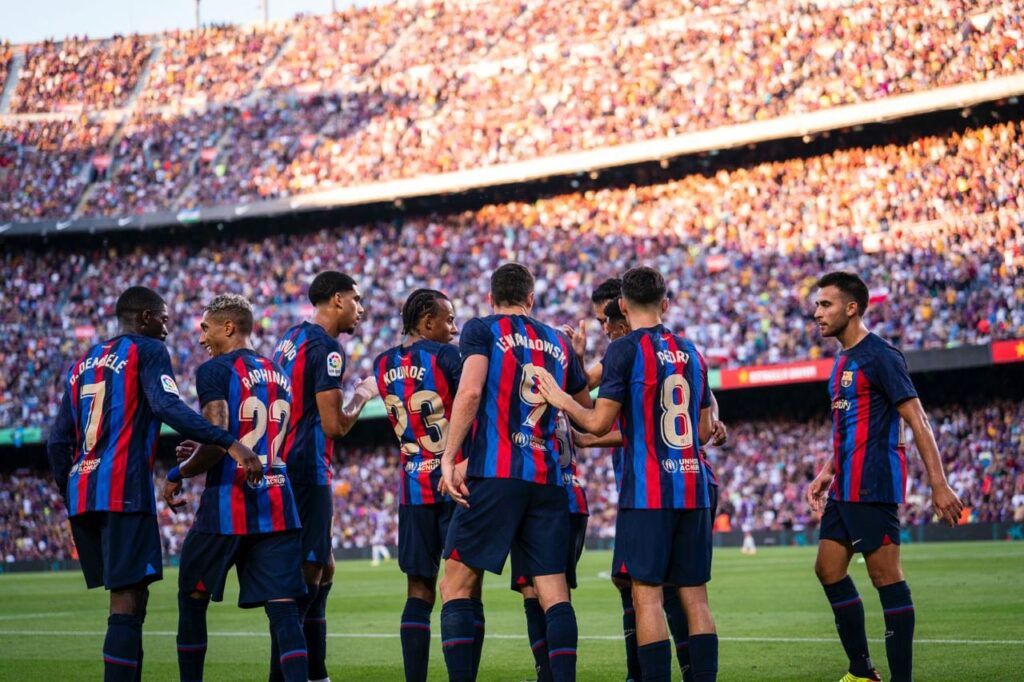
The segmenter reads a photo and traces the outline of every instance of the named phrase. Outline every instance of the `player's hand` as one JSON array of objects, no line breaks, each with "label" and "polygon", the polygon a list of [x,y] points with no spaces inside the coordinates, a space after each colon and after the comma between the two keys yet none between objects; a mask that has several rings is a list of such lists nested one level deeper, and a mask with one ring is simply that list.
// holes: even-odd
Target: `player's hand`
[{"label": "player's hand", "polygon": [[720,446],[727,442],[728,436],[728,431],[726,426],[721,420],[714,420],[710,442],[711,446]]},{"label": "player's hand", "polygon": [[806,491],[806,499],[813,512],[817,514],[821,514],[825,506],[827,493],[832,482],[833,476],[823,471],[812,482],[808,487]]},{"label": "player's hand", "polygon": [[578,328],[575,328],[570,325],[563,325],[562,330],[569,338],[572,344],[574,353],[582,360],[584,358],[586,350],[586,320],[580,320],[578,324]]},{"label": "player's hand", "polygon": [[263,468],[263,464],[257,455],[249,448],[236,441],[228,450],[229,455],[244,469],[247,482],[251,485],[256,486],[263,480],[264,473]]},{"label": "player's hand", "polygon": [[571,429],[573,441],[574,445],[579,448],[587,448],[592,447],[593,442],[596,441],[596,437],[591,434]]},{"label": "player's hand", "polygon": [[450,458],[442,457],[441,467],[442,471],[442,480],[439,486],[439,491],[449,495],[459,506],[468,507],[469,490],[465,483],[466,479],[465,472],[468,465],[468,459],[463,463],[455,464]]},{"label": "player's hand", "polygon": [[176,510],[184,506],[186,502],[185,498],[176,499],[178,495],[182,493],[182,482],[178,482],[166,481],[163,489],[162,496],[164,501],[171,510]]},{"label": "player's hand", "polygon": [[191,457],[200,446],[200,443],[190,440],[185,440],[177,445],[175,452],[177,463],[179,464]]},{"label": "player's hand", "polygon": [[962,502],[951,488],[945,481],[937,485],[932,487],[932,500],[933,510],[940,520],[945,522],[951,527],[955,527],[958,523],[964,506]]},{"label": "player's hand", "polygon": [[549,405],[558,409],[567,409],[571,403],[575,402],[573,398],[566,393],[561,388],[550,373],[545,368],[537,367],[535,371],[535,380],[539,391]]},{"label": "player's hand", "polygon": [[355,390],[355,394],[366,401],[378,396],[379,392],[377,382],[375,377],[371,376],[363,379],[357,386]]}]

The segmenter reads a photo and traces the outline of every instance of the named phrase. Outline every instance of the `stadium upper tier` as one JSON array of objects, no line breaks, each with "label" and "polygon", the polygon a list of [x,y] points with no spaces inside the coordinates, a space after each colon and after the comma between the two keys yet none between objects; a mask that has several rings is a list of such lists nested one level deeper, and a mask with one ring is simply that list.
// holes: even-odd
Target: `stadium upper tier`
[{"label": "stadium upper tier", "polygon": [[[165,243],[115,238],[102,248],[79,246],[72,250],[8,249],[0,261],[0,329],[6,341],[0,359],[0,427],[47,425],[57,411],[64,367],[89,343],[115,334],[114,303],[121,290],[136,283],[151,286],[167,298],[173,319],[169,344],[184,395],[194,400],[193,373],[206,356],[194,330],[201,307],[215,294],[231,291],[249,296],[259,312],[255,348],[269,354],[282,331],[310,313],[303,294],[313,275],[326,268],[345,269],[357,278],[367,303],[367,316],[354,335],[341,338],[351,361],[347,377],[350,386],[369,373],[372,356],[400,340],[399,310],[408,292],[423,285],[444,290],[454,299],[459,323],[486,310],[486,276],[502,260],[519,260],[538,276],[536,317],[559,325],[589,316],[589,293],[599,282],[641,262],[664,272],[674,299],[667,323],[693,339],[715,365],[735,366],[828,357],[836,344],[821,338],[811,318],[813,283],[827,269],[858,271],[873,287],[867,324],[905,350],[937,348],[1024,337],[1024,132],[1021,120],[1005,123],[872,147],[843,149],[820,156],[715,168],[659,184],[578,192],[526,202],[499,203],[460,213],[402,217],[389,222],[342,226],[313,233],[284,232],[263,238]],[[591,353],[600,353],[604,340],[591,337]]]},{"label": "stadium upper tier", "polygon": [[263,28],[224,26],[186,32],[0,47],[0,130],[0,221],[129,214],[296,195],[327,187],[436,174],[677,135],[1024,72],[1023,0],[941,0],[934,2],[851,0],[728,2],[653,0],[482,1],[380,3],[327,16],[302,17]]},{"label": "stadium upper tier", "polygon": [[[731,442],[722,448],[711,448],[708,455],[720,483],[719,528],[799,531],[817,524],[803,497],[820,464],[831,454],[830,424],[820,420],[807,421],[777,420],[730,423]],[[964,522],[1023,522],[1024,514],[1024,404],[1002,401],[971,407],[948,407],[929,410],[948,480],[967,508]],[[380,528],[389,544],[396,543],[397,515],[396,495],[401,469],[396,448],[338,448],[334,470],[335,502],[334,547],[368,547]],[[74,551],[62,501],[49,475],[0,475],[0,561],[71,558]],[[586,486],[591,515],[587,533],[595,538],[613,538],[617,497],[610,453],[599,449],[581,452],[579,474]],[[920,525],[932,520],[930,490],[920,457],[912,445],[908,450],[908,495],[900,511],[904,525]],[[202,481],[187,482],[189,506],[176,513],[157,501],[165,554],[176,555],[192,522]],[[163,470],[159,470],[157,483],[161,491]]]}]

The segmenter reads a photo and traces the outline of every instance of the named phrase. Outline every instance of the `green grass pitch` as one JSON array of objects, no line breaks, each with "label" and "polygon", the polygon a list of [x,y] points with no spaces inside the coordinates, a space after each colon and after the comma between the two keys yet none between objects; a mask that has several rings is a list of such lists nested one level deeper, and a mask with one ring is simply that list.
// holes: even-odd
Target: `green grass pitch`
[{"label": "green grass pitch", "polygon": [[[917,608],[916,678],[924,682],[936,680],[1005,681],[1024,678],[1024,543],[948,543],[905,546],[904,563]],[[837,680],[844,672],[844,658],[824,596],[812,573],[813,548],[763,548],[752,558],[731,549],[717,551],[710,595],[721,638],[720,680]],[[101,680],[100,654],[107,604],[104,591],[86,591],[80,573],[0,574],[0,680]],[[404,579],[393,562],[374,568],[367,562],[341,562],[328,609],[330,674],[334,680],[402,680],[402,664],[397,626],[404,599]],[[580,564],[580,587],[573,595],[580,627],[579,680],[623,680],[625,671],[619,599],[605,576],[610,558],[607,552],[588,552]],[[212,605],[209,614],[210,641],[206,669],[208,680],[265,680],[269,644],[263,610],[239,610],[234,603],[237,586],[231,576],[226,602]],[[485,595],[487,633],[480,679],[521,681],[534,678],[519,596],[508,590],[508,578],[487,577]],[[153,587],[145,633],[145,680],[177,680],[174,635],[176,625],[175,570]],[[853,564],[852,573],[864,598],[873,658],[887,679],[880,606],[862,564]],[[435,611],[430,680],[447,680],[440,649],[438,607]]]}]

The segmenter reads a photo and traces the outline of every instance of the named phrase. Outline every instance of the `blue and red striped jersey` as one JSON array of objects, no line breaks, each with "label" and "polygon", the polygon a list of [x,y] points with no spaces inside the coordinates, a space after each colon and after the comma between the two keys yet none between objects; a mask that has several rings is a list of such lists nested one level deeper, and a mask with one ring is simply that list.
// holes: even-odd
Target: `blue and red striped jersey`
[{"label": "blue and red striped jersey", "polygon": [[334,448],[334,440],[325,438],[316,401],[316,394],[322,391],[341,389],[346,363],[345,355],[337,340],[330,336],[319,324],[304,322],[287,330],[273,352],[273,361],[285,370],[292,382],[292,401],[291,424],[284,447],[289,454],[287,465],[289,478],[293,484],[316,485],[330,485],[332,475],[331,464]]},{"label": "blue and red striped jersey", "polygon": [[377,385],[400,446],[402,471],[399,494],[399,504],[410,505],[434,504],[443,500],[437,491],[441,476],[440,460],[446,445],[453,401],[461,373],[461,357],[456,346],[421,339],[408,346],[396,346],[378,355],[374,362]]},{"label": "blue and red striped jersey", "polygon": [[716,485],[714,474],[702,455],[697,430],[701,410],[712,405],[705,361],[692,343],[659,325],[654,327],[635,330],[610,344],[603,361],[603,375],[598,397],[621,403],[620,422],[624,446],[619,504],[621,508],[642,509],[687,509],[710,507],[710,486]]},{"label": "blue and red striped jersey", "polygon": [[[616,488],[616,492],[621,492],[624,451],[624,447],[618,446],[611,449],[611,456]],[[616,419],[615,429],[622,432],[621,417]]]},{"label": "blue and red striped jersey", "polygon": [[829,496],[838,501],[888,503],[903,503],[906,484],[906,459],[903,423],[896,406],[918,396],[902,353],[873,332],[851,348],[843,351],[837,357],[828,384],[833,420],[834,470],[835,474]]},{"label": "blue and red striped jersey", "polygon": [[460,343],[463,358],[467,359],[472,355],[482,355],[488,359],[488,371],[478,411],[465,453],[469,459],[468,472],[471,476],[495,478],[516,478],[540,484],[562,485],[555,439],[555,411],[549,408],[536,386],[535,369],[544,366],[567,392],[574,394],[586,388],[586,375],[566,336],[561,332],[528,316],[520,315],[494,315],[472,319],[463,327]]},{"label": "blue and red striped jersey", "polygon": [[194,521],[194,529],[202,532],[227,535],[247,535],[285,531],[301,527],[287,472],[288,453],[284,446],[289,428],[291,404],[291,381],[282,368],[250,349],[241,349],[215,357],[200,366],[195,377],[201,406],[220,400],[227,401],[228,431],[239,441],[254,451],[264,461],[264,480],[256,487],[246,481],[245,471],[227,454],[206,473],[205,486]]},{"label": "blue and red striped jersey", "polygon": [[235,439],[224,430],[210,424],[181,401],[167,348],[160,340],[128,333],[93,346],[68,369],[65,382],[65,395],[48,443],[48,453],[58,486],[65,494],[69,516],[95,511],[155,514],[152,466],[161,422],[167,423],[184,436],[201,442],[230,447]]},{"label": "blue and red striped jersey", "polygon": [[571,427],[568,419],[562,411],[557,411],[555,436],[558,453],[563,485],[567,489],[570,514],[583,515],[589,515],[589,509],[587,501],[585,488],[578,477],[577,464],[577,449],[573,441]]}]

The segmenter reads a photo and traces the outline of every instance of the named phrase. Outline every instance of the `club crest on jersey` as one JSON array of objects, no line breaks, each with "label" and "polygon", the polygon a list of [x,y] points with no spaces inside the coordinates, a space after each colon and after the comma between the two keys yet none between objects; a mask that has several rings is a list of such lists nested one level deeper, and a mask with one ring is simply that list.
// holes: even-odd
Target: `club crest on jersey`
[{"label": "club crest on jersey", "polygon": [[336,377],[340,377],[342,372],[342,359],[340,353],[336,352],[330,352],[327,357],[327,372],[329,376]]},{"label": "club crest on jersey", "polygon": [[846,370],[842,372],[841,381],[841,385],[844,387],[850,387],[853,383],[853,370]]},{"label": "club crest on jersey", "polygon": [[180,397],[180,393],[175,381],[170,375],[163,374],[160,379],[162,388],[166,392],[174,395]]}]

